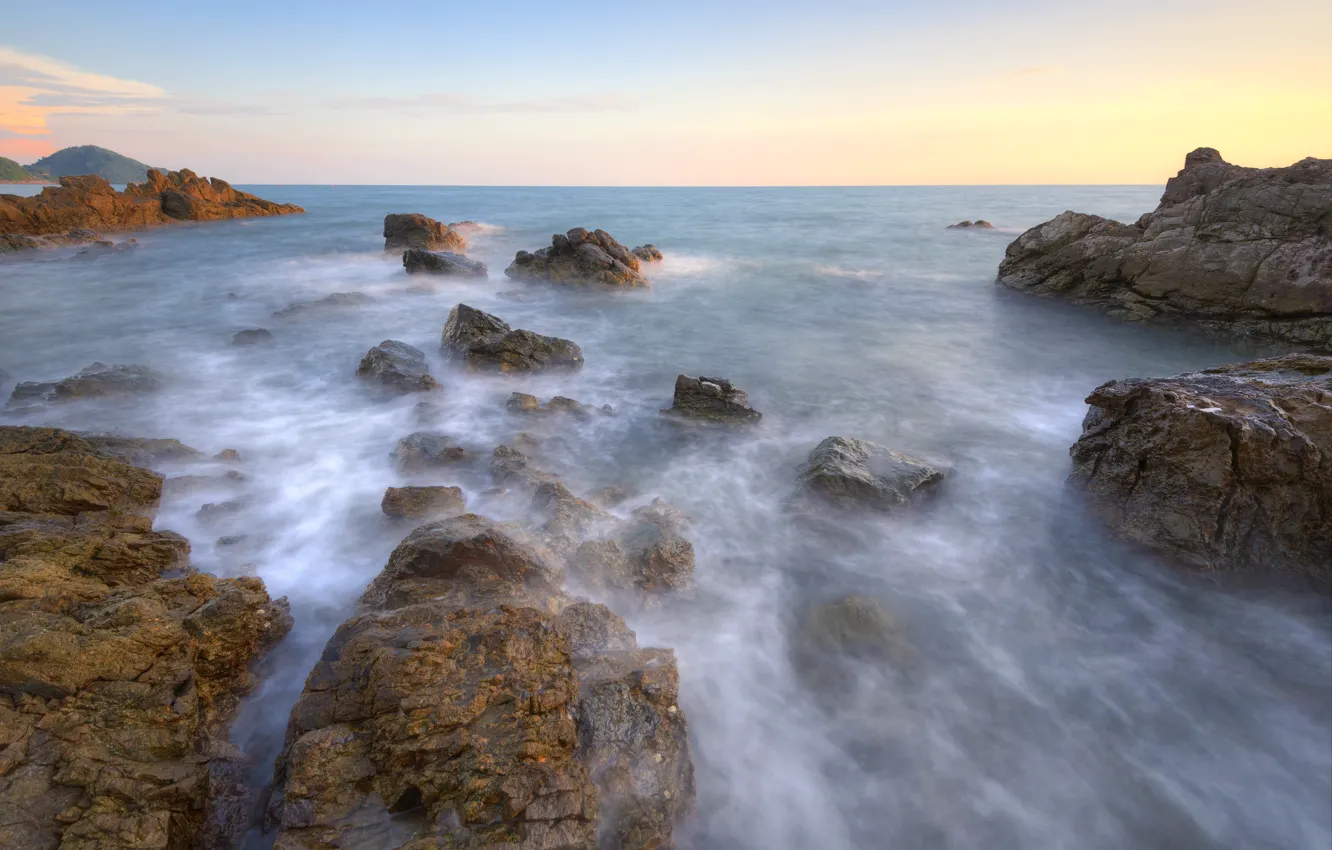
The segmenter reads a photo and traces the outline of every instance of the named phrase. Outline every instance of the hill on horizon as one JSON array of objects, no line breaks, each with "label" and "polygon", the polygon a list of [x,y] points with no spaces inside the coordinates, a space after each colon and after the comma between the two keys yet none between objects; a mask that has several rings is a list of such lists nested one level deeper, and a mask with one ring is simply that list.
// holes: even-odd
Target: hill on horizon
[{"label": "hill on horizon", "polygon": [[15,161],[4,157],[0,157],[0,181],[9,182],[21,182],[35,180],[37,177]]},{"label": "hill on horizon", "polygon": [[113,183],[143,182],[150,166],[110,150],[92,145],[85,145],[66,148],[55,152],[27,166],[27,171],[34,175],[49,175],[53,178],[92,174],[98,175]]}]

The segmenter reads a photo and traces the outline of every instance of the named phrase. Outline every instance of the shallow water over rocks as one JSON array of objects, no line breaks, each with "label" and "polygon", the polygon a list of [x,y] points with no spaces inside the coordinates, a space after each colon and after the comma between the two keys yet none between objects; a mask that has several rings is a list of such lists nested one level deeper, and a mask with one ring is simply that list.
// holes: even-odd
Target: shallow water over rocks
[{"label": "shallow water over rocks", "polygon": [[[486,469],[493,448],[528,431],[535,463],[584,498],[613,485],[629,495],[612,510],[621,517],[661,496],[690,517],[697,585],[687,603],[624,613],[643,644],[676,648],[697,773],[700,812],[681,838],[687,848],[1323,847],[1332,841],[1332,639],[1327,601],[1267,589],[1214,587],[1126,549],[1084,518],[1063,483],[1089,391],[1109,378],[1180,373],[1245,358],[1253,352],[1176,330],[1135,326],[1081,308],[1027,298],[993,286],[996,265],[1016,232],[1070,207],[1128,221],[1156,205],[1157,187],[643,190],[245,187],[310,210],[306,216],[147,230],[132,250],[85,257],[63,249],[0,259],[0,392],[19,381],[63,379],[93,362],[145,365],[163,374],[164,388],[144,398],[76,401],[27,413],[5,411],[2,421],[180,440],[211,456],[234,447],[242,462],[164,460],[167,474],[215,476],[168,489],[157,525],[189,536],[196,567],[225,576],[258,572],[273,596],[289,596],[296,629],[274,655],[279,670],[245,706],[233,734],[267,779],[292,706],[320,649],[406,531],[379,507],[388,486],[461,486],[469,510],[501,519],[526,518],[530,499],[494,491]],[[927,505],[885,517],[824,517],[810,526],[788,512],[801,462],[828,435],[855,437],[948,465],[952,474]],[[598,292],[508,281],[501,272],[517,252],[577,225],[602,227],[626,245],[655,243],[666,259],[644,267],[651,291]],[[462,301],[533,332],[577,341],[586,360],[581,372],[514,376],[457,373],[438,352],[447,313]],[[490,266],[489,279],[439,279],[425,292],[382,247],[383,215],[406,210],[487,224],[469,237],[468,256]],[[843,656],[840,676],[809,678],[800,668],[812,610],[852,595],[879,603],[902,652]],[[724,376],[746,391],[763,422],[747,429],[689,429],[662,417],[679,374]],[[421,349],[443,388],[428,395],[376,393],[354,374],[367,349],[391,338]],[[401,470],[389,453],[413,432],[447,435],[479,462]],[[523,417],[505,409],[514,391],[614,407],[614,415]],[[285,306],[343,292],[370,298],[274,318]],[[272,344],[232,347],[235,332],[263,326]],[[981,214],[995,229],[948,230],[946,225]]]}]

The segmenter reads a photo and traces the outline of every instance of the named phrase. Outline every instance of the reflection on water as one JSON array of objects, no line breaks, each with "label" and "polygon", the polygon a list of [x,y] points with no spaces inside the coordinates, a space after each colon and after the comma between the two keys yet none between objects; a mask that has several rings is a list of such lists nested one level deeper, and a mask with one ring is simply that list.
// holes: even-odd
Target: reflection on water
[{"label": "reflection on water", "polygon": [[[158,524],[188,535],[198,568],[228,575],[257,570],[275,595],[289,595],[297,623],[262,691],[248,702],[234,732],[267,776],[294,698],[323,643],[402,535],[378,511],[384,487],[408,482],[387,459],[398,438],[426,427],[483,455],[524,428],[502,404],[512,390],[615,406],[616,415],[569,425],[545,443],[543,462],[581,493],[615,483],[636,494],[620,511],[660,494],[693,516],[700,596],[687,610],[633,618],[640,640],[677,648],[697,767],[701,809],[684,842],[690,848],[1326,847],[1332,839],[1332,662],[1326,604],[1297,597],[1237,595],[1196,583],[1116,545],[1080,518],[1061,486],[1089,390],[1112,377],[1174,373],[1237,359],[1248,353],[1182,333],[1127,325],[1083,310],[997,291],[990,281],[1011,233],[945,231],[945,224],[981,215],[1012,232],[1071,207],[1131,220],[1156,202],[1149,188],[726,190],[483,189],[256,187],[257,194],[306,206],[308,216],[164,228],[140,234],[137,250],[88,258],[65,251],[0,260],[0,367],[16,379],[61,378],[96,360],[154,366],[173,379],[164,394],[134,405],[67,405],[21,421],[178,439],[207,451],[239,449],[244,477],[169,491]],[[897,520],[856,524],[834,539],[786,522],[782,509],[803,454],[833,433],[945,459],[957,471],[937,504]],[[501,274],[512,253],[577,225],[605,228],[630,245],[652,241],[668,253],[652,292],[620,295],[520,289]],[[459,300],[500,315],[514,325],[579,341],[588,363],[581,375],[506,379],[453,376],[436,358],[437,339],[449,308]],[[415,291],[395,259],[379,253],[382,214],[417,211],[490,223],[469,253],[491,265],[491,278]],[[848,676],[809,678],[796,662],[812,606],[851,593],[879,600],[910,650],[900,657],[855,659]],[[677,372],[726,375],[748,391],[764,425],[747,436],[684,433],[659,421]],[[366,348],[391,337],[423,348],[445,386],[432,421],[419,423],[412,399],[371,398],[351,377]],[[410,481],[461,485],[473,510],[518,519],[523,507],[493,493],[479,471]],[[354,290],[372,303],[285,320],[270,315],[290,303]],[[273,330],[273,345],[234,349],[231,334],[255,326]],[[234,513],[196,517],[202,503],[239,500]]]}]

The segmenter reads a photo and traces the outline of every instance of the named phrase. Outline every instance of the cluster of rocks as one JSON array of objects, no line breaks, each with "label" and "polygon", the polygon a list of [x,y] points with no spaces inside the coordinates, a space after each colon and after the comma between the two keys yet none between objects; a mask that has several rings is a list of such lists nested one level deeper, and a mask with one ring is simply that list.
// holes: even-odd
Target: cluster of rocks
[{"label": "cluster of rocks", "polygon": [[602,230],[589,231],[583,228],[574,228],[563,234],[554,234],[551,246],[531,252],[519,251],[505,273],[510,279],[573,285],[595,285],[623,288],[645,288],[651,284],[640,272],[642,262],[660,261],[662,255],[653,245],[647,245],[631,250]]},{"label": "cluster of rocks", "polygon": [[527,330],[515,330],[498,317],[460,303],[451,310],[442,333],[441,350],[448,359],[472,371],[493,371],[502,373],[581,369],[584,361],[580,347],[570,340],[538,334]]},{"label": "cluster of rocks", "polygon": [[512,413],[533,416],[552,414],[566,414],[582,420],[590,419],[597,415],[613,416],[614,410],[608,403],[599,407],[582,403],[574,399],[562,396],[553,397],[543,404],[536,396],[515,391],[506,402],[506,409]]},{"label": "cluster of rocks", "polygon": [[1332,160],[1308,158],[1285,168],[1254,169],[1230,165],[1212,148],[1200,148],[1187,155],[1183,170],[1168,182],[1158,208],[1130,225],[1070,210],[1024,233],[1008,247],[998,273],[998,283],[1015,290],[1099,306],[1116,315],[1135,320],[1180,319],[1195,321],[1210,330],[1262,340],[1281,340],[1332,351],[1332,232],[1326,224],[1332,212]]},{"label": "cluster of rocks", "polygon": [[92,441],[58,429],[0,427],[0,813],[0,847],[219,847],[236,845],[251,820],[259,792],[245,785],[246,766],[226,734],[239,700],[256,685],[254,666],[291,626],[285,600],[271,600],[259,578],[218,579],[188,568],[188,541],[176,534],[151,529],[163,486],[161,476],[122,461]]},{"label": "cluster of rocks", "polygon": [[165,173],[151,169],[144,183],[128,185],[124,192],[117,192],[105,178],[94,175],[60,177],[60,186],[47,188],[31,198],[0,194],[0,250],[15,250],[57,243],[100,241],[86,236],[87,231],[99,232],[129,230],[181,220],[198,221],[301,213],[305,210],[295,205],[274,203],[238,190],[219,178],[203,179],[187,169]]},{"label": "cluster of rocks", "polygon": [[979,219],[974,221],[968,220],[964,220],[952,225],[949,225],[947,229],[993,229],[994,225],[988,221],[983,219]]},{"label": "cluster of rocks", "polygon": [[473,278],[485,278],[489,272],[485,263],[468,259],[465,254],[468,244],[462,232],[476,232],[480,226],[473,222],[442,223],[421,213],[388,214],[384,221],[385,251],[402,251],[402,262],[407,274]]}]

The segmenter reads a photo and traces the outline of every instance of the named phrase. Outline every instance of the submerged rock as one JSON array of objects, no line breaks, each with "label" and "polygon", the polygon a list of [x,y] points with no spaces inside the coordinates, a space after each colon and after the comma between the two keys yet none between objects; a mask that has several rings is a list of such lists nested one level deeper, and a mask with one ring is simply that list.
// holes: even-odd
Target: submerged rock
[{"label": "submerged rock", "polygon": [[649,281],[641,275],[639,257],[603,230],[589,231],[583,228],[575,228],[562,235],[558,233],[552,237],[552,246],[532,252],[519,251],[505,273],[510,279],[577,285],[596,285],[626,288],[649,287]]},{"label": "submerged rock", "polygon": [[462,235],[450,227],[420,213],[385,215],[384,223],[385,251],[403,251],[409,249],[420,249],[426,251],[442,251],[463,254],[468,246]]},{"label": "submerged rock", "polygon": [[632,249],[632,253],[642,262],[660,262],[665,259],[662,253],[655,245],[650,243],[644,245],[638,246]]},{"label": "submerged rock", "polygon": [[493,451],[489,469],[493,479],[499,485],[517,484],[530,488],[534,488],[545,482],[552,482],[558,480],[553,474],[534,468],[529,457],[521,451],[508,445],[499,445]]},{"label": "submerged rock", "polygon": [[385,340],[375,347],[370,349],[361,362],[356,373],[359,378],[376,382],[385,387],[402,392],[434,391],[440,388],[439,384],[429,373],[424,353],[417,348],[396,340]]},{"label": "submerged rock", "polygon": [[95,362],[72,376],[55,382],[21,382],[16,385],[8,402],[8,407],[19,407],[38,404],[64,402],[82,399],[130,396],[151,393],[161,389],[165,380],[163,375],[147,367],[135,365],[111,365]]},{"label": "submerged rock", "polygon": [[1120,537],[1148,546],[1191,567],[1214,572],[1239,570],[1301,577],[1325,592],[1332,592],[1332,357],[1290,355],[1165,378],[1112,381],[1096,389],[1086,400],[1090,406],[1080,439],[1070,450],[1075,465],[1068,481],[1082,490],[1088,506]]},{"label": "submerged rock", "polygon": [[506,402],[506,409],[512,413],[528,415],[558,414],[564,413],[581,420],[589,419],[596,415],[613,415],[614,411],[609,404],[598,407],[581,403],[574,399],[561,396],[553,397],[543,405],[537,397],[526,393],[514,392]]},{"label": "submerged rock", "polygon": [[363,306],[374,302],[374,298],[364,293],[356,292],[348,293],[334,293],[319,299],[309,301],[293,303],[271,314],[275,318],[294,318],[309,314],[335,309],[358,306]]},{"label": "submerged rock", "polygon": [[876,599],[854,594],[815,604],[808,609],[794,631],[791,647],[792,663],[800,679],[826,706],[832,706],[864,676],[864,666],[877,667],[888,665],[899,670],[912,666],[915,653],[903,627],[888,614]]},{"label": "submerged rock", "polygon": [[450,359],[473,371],[526,372],[581,369],[583,362],[582,352],[577,344],[565,339],[537,334],[526,330],[512,330],[508,324],[499,318],[464,304],[457,304],[450,313],[442,334],[441,349]]},{"label": "submerged rock", "polygon": [[1099,306],[1127,319],[1193,319],[1212,330],[1261,339],[1279,339],[1332,350],[1332,235],[1325,223],[1332,211],[1332,160],[1309,158],[1284,168],[1254,169],[1229,165],[1211,148],[1201,148],[1187,155],[1184,169],[1168,183],[1158,208],[1131,225],[1070,211],[1025,232],[1007,248],[997,282],[1015,290]]},{"label": "submerged rock", "polygon": [[756,424],[763,415],[750,407],[747,394],[723,378],[701,377],[695,378],[685,375],[678,375],[675,386],[672,407],[662,412],[679,417],[700,421],[724,424]]},{"label": "submerged rock", "polygon": [[613,518],[592,504],[577,497],[559,481],[545,481],[537,484],[531,506],[537,522],[541,523],[540,529],[554,550],[561,553],[568,553],[578,546],[583,539],[597,534],[613,525]]},{"label": "submerged rock", "polygon": [[162,488],[160,476],[94,452],[87,440],[58,429],[0,427],[0,660],[0,813],[0,847],[176,847],[225,846],[246,831],[251,795],[226,732],[241,697],[257,683],[251,668],[292,626],[285,600],[271,600],[259,578],[220,579],[185,569],[189,546],[179,535],[150,529]]},{"label": "submerged rock", "polygon": [[928,495],[946,479],[948,471],[915,458],[867,441],[840,437],[829,437],[814,448],[800,473],[800,482],[805,494],[820,502],[844,509],[870,509],[887,512],[903,507]]},{"label": "submerged rock", "polygon": [[243,330],[238,332],[233,336],[232,343],[233,346],[244,346],[265,345],[271,343],[274,339],[273,335],[269,330],[261,328]]},{"label": "submerged rock", "polygon": [[964,220],[952,225],[948,225],[948,229],[994,229],[994,224],[982,219],[977,221]]},{"label": "submerged rock", "polygon": [[441,434],[425,432],[416,432],[399,441],[391,456],[400,470],[407,473],[417,473],[439,468],[457,465],[470,459],[470,454],[451,437]]},{"label": "submerged rock", "polygon": [[395,519],[417,519],[465,512],[465,501],[461,488],[454,486],[411,486],[407,487],[390,487],[386,491],[381,504],[382,513]]},{"label": "submerged rock", "polygon": [[136,467],[155,468],[163,463],[200,461],[205,458],[204,453],[173,439],[136,438],[102,435],[82,435],[92,450],[101,455],[116,458]]},{"label": "submerged rock", "polygon": [[403,266],[409,274],[429,274],[445,276],[486,278],[488,272],[487,266],[482,262],[470,260],[462,254],[444,251],[434,252],[422,249],[409,249],[402,254]]}]

